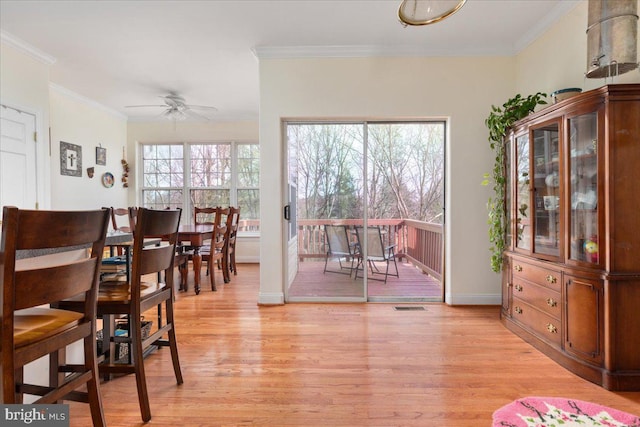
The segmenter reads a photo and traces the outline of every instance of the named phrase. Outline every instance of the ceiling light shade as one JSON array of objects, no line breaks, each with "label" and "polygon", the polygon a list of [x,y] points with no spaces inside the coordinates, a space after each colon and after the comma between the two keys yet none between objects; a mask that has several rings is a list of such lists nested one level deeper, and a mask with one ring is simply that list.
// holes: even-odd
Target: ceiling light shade
[{"label": "ceiling light shade", "polygon": [[403,0],[398,10],[398,16],[403,25],[408,25],[417,26],[433,24],[441,21],[458,11],[465,4],[467,0]]},{"label": "ceiling light shade", "polygon": [[163,114],[165,118],[166,118],[173,121],[182,121],[186,120],[187,116],[184,111],[176,107],[173,107],[169,109]]}]

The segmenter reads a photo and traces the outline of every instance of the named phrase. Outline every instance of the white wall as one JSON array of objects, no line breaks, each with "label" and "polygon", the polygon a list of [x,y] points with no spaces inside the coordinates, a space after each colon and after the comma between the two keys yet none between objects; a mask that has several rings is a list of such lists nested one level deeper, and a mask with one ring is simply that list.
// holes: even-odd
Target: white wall
[{"label": "white wall", "polygon": [[[135,189],[137,176],[141,173],[137,158],[139,151],[139,143],[149,142],[154,143],[211,142],[245,142],[258,143],[258,121],[224,122],[167,122],[130,122],[128,126],[127,142],[128,148],[127,158],[132,170],[130,182],[130,187]],[[259,237],[251,237],[239,236],[237,240],[236,257],[238,263],[250,262],[254,263],[260,261]],[[129,205],[141,205],[139,198],[141,194],[130,192]]]},{"label": "white wall", "polygon": [[490,270],[487,237],[486,202],[490,194],[489,189],[480,185],[484,173],[490,171],[493,157],[487,141],[488,135],[484,122],[492,104],[500,104],[515,92],[515,58],[368,58],[260,59],[260,82],[261,200],[271,202],[262,204],[261,215],[262,240],[259,304],[277,304],[283,302],[283,285],[286,277],[283,259],[283,221],[281,213],[284,197],[282,185],[283,145],[281,134],[281,118],[391,118],[447,118],[449,122],[449,137],[447,142],[446,229],[447,238],[445,276],[447,302],[453,304],[498,304],[500,300],[500,278]]},{"label": "white wall", "polygon": [[50,160],[48,148],[49,140],[48,130],[49,124],[49,71],[51,59],[24,52],[9,45],[3,41],[0,45],[0,103],[9,106],[25,111],[36,116],[37,147],[37,162],[41,169],[38,174],[38,201],[40,209],[46,209],[50,207],[49,164]]},{"label": "white wall", "polygon": [[[128,189],[121,184],[123,150],[126,146],[127,124],[126,118],[92,104],[92,102],[58,86],[51,85],[50,98],[51,172],[52,209],[94,209],[102,207],[127,207]],[[60,141],[82,146],[82,176],[78,177],[62,175],[60,169]],[[96,148],[99,146],[106,149],[107,154],[106,165],[96,165]],[[110,172],[115,177],[115,184],[109,188],[103,186],[101,178],[105,172]],[[93,166],[95,171],[93,178],[89,178],[86,170]]]}]

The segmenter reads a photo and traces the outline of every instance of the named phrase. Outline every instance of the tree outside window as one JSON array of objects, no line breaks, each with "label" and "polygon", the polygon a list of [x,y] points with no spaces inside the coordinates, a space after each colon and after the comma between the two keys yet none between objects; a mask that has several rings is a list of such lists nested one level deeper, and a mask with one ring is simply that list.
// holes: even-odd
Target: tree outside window
[{"label": "tree outside window", "polygon": [[180,207],[190,214],[181,219],[185,224],[191,221],[193,207],[239,206],[241,210],[240,232],[259,232],[259,144],[219,143],[197,144],[184,143],[182,144],[146,144],[142,145],[143,167],[143,179],[142,198],[144,206],[159,209]]}]

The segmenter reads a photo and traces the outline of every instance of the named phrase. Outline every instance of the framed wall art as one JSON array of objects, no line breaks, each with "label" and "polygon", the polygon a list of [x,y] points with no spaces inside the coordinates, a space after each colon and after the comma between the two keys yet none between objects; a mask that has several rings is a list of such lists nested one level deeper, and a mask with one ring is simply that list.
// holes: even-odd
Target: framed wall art
[{"label": "framed wall art", "polygon": [[60,142],[60,171],[61,175],[81,177],[82,175],[82,146],[61,141]]},{"label": "framed wall art", "polygon": [[102,148],[100,145],[100,147],[96,147],[96,164],[99,165],[106,165],[106,148]]}]

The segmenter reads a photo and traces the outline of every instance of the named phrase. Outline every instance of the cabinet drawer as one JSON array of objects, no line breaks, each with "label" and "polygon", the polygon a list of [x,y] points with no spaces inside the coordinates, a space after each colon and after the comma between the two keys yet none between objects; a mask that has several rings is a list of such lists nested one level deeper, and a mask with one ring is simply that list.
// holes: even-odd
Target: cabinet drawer
[{"label": "cabinet drawer", "polygon": [[561,294],[553,290],[519,278],[514,278],[513,285],[513,296],[526,302],[557,319],[561,319]]},{"label": "cabinet drawer", "polygon": [[561,272],[537,266],[519,261],[514,259],[512,266],[513,279],[521,278],[537,284],[545,286],[560,292],[561,288]]},{"label": "cabinet drawer", "polygon": [[514,320],[521,324],[535,333],[540,338],[558,347],[561,345],[561,334],[560,321],[557,319],[537,309],[524,301],[514,297],[512,314]]}]

